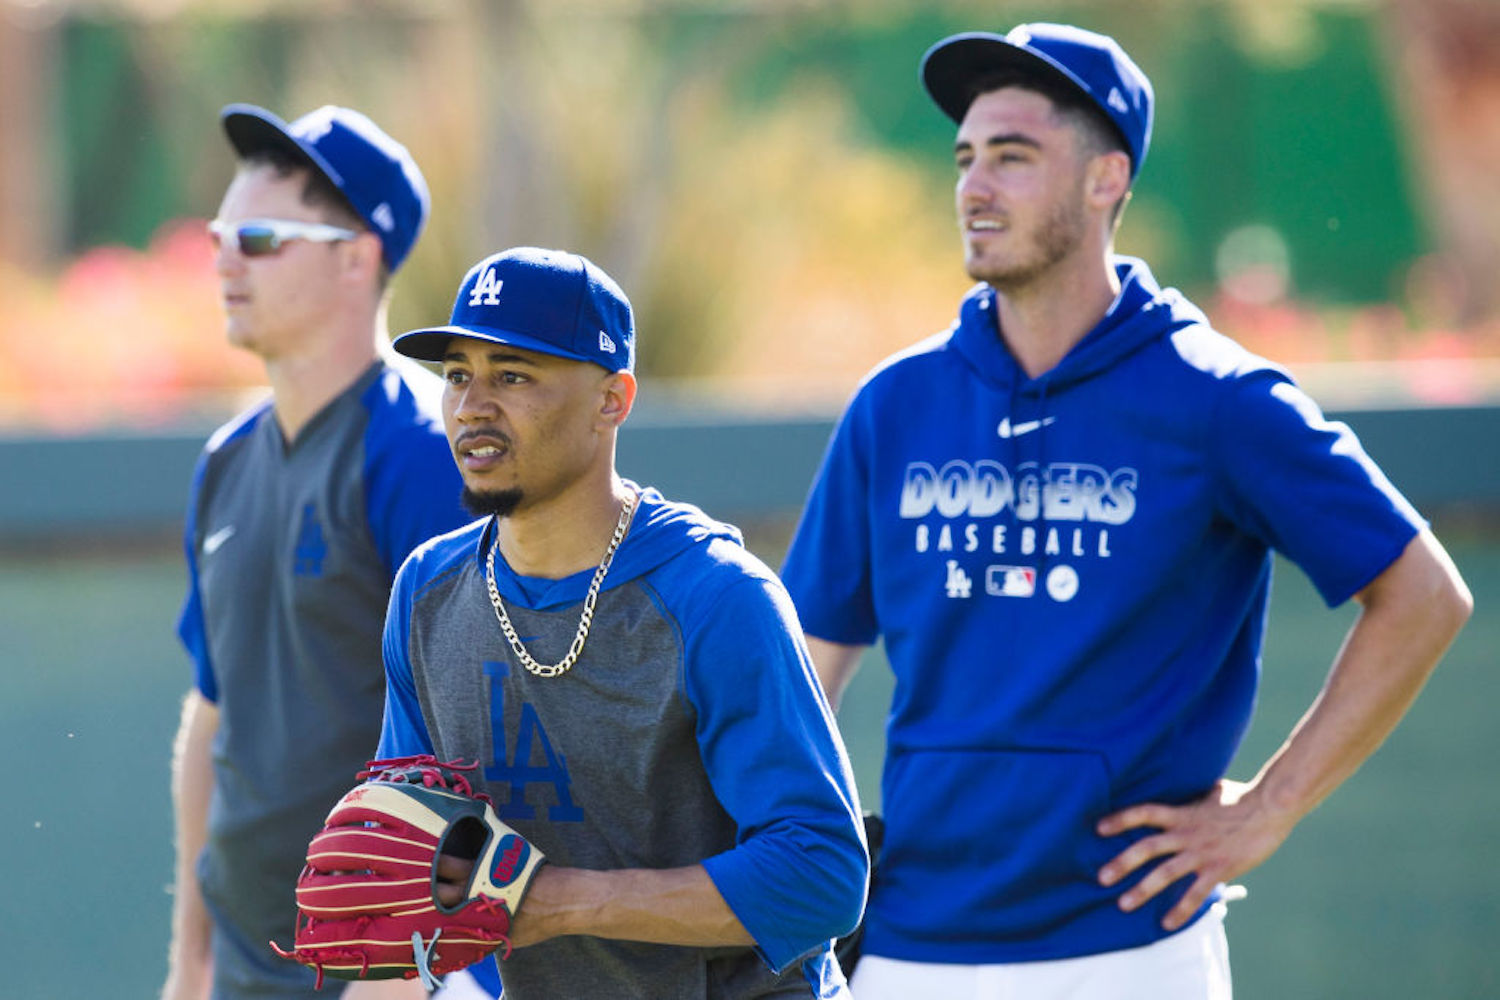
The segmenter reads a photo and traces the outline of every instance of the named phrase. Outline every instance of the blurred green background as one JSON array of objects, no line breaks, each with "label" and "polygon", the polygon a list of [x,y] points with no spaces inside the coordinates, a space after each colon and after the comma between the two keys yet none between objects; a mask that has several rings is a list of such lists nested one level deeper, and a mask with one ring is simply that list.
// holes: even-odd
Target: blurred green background
[{"label": "blurred green background", "polygon": [[[0,752],[20,778],[0,821],[0,936],[13,950],[0,998],[152,997],[164,976],[171,870],[168,750],[190,668],[172,633],[185,579],[174,538],[195,444],[264,385],[259,363],[226,347],[203,220],[213,215],[233,167],[216,115],[230,101],[262,103],[289,118],[328,102],[361,108],[414,151],[434,192],[430,226],[394,285],[393,331],[446,317],[456,284],[472,260],[509,244],[560,246],[586,253],[618,278],[637,307],[644,395],[622,442],[623,470],[744,524],[753,549],[776,565],[831,416],[862,374],[883,356],[946,324],[964,287],[952,222],[951,125],[930,106],[915,80],[920,53],[948,32],[1064,20],[1114,33],[1153,79],[1158,97],[1155,138],[1118,242],[1204,306],[1217,326],[1290,369],[1327,407],[1357,410],[1356,430],[1400,445],[1371,451],[1432,517],[1476,594],[1478,612],[1406,721],[1372,760],[1251,875],[1228,920],[1237,992],[1242,998],[1500,998],[1500,786],[1487,771],[1500,756],[1500,728],[1492,718],[1500,560],[1500,2],[1488,0],[510,0],[0,0]],[[1296,569],[1278,567],[1260,708],[1232,776],[1249,777],[1313,697],[1352,612],[1327,612]],[[867,804],[875,807],[889,676],[876,653],[857,676],[840,717]]]}]

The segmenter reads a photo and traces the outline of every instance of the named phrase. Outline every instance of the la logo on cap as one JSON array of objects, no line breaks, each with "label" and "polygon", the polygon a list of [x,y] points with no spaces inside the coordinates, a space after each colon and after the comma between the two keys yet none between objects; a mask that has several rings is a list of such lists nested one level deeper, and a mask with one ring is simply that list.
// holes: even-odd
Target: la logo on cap
[{"label": "la logo on cap", "polygon": [[499,305],[499,293],[503,285],[503,281],[497,279],[495,267],[489,267],[483,273],[471,292],[468,303],[472,308],[482,305]]}]

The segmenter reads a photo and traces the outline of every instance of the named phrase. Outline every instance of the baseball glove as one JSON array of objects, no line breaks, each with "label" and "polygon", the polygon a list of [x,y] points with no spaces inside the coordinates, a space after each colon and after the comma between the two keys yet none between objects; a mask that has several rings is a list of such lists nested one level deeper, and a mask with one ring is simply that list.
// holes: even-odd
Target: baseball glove
[{"label": "baseball glove", "polygon": [[[421,978],[427,989],[435,989],[441,974],[466,967],[499,948],[508,956],[510,924],[545,857],[498,818],[488,797],[474,790],[465,774],[478,766],[424,756],[371,761],[356,777],[370,779],[347,793],[329,813],[323,830],[312,839],[296,890],[298,912],[293,949],[288,951],[271,942],[278,953],[317,970],[318,989],[326,975],[341,979]],[[437,858],[445,854],[474,862],[460,901],[449,907],[437,900]]]}]

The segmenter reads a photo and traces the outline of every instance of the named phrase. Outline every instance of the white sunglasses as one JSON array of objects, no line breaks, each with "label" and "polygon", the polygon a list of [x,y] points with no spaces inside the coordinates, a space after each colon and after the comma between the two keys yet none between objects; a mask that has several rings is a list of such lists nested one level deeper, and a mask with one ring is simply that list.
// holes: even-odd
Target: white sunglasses
[{"label": "white sunglasses", "polygon": [[226,236],[232,236],[240,253],[248,257],[276,255],[288,241],[301,239],[312,242],[335,242],[349,240],[359,235],[356,231],[327,224],[270,218],[257,218],[231,223],[216,219],[208,222],[208,230],[216,248]]}]

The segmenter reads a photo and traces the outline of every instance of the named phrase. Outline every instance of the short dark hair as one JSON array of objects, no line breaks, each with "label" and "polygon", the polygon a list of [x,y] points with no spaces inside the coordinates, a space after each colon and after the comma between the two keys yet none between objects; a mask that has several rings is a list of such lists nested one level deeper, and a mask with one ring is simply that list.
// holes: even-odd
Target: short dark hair
[{"label": "short dark hair", "polygon": [[[1040,94],[1051,102],[1057,114],[1073,125],[1084,141],[1085,150],[1091,157],[1119,151],[1130,157],[1130,148],[1122,131],[1089,96],[1061,76],[1017,67],[1010,67],[977,76],[969,86],[968,105],[981,95],[1010,87],[1027,90]],[[1111,228],[1117,230],[1125,205],[1131,196],[1129,187],[1111,209]]]},{"label": "short dark hair", "polygon": [[968,98],[969,105],[981,95],[1009,87],[1033,91],[1049,99],[1058,113],[1076,125],[1085,138],[1088,150],[1095,155],[1118,151],[1130,155],[1127,141],[1120,129],[1088,95],[1060,76],[1016,67],[1010,67],[977,76],[970,84]]},{"label": "short dark hair", "polygon": [[[239,161],[241,168],[269,168],[279,177],[285,178],[300,170],[305,176],[300,200],[307,205],[324,209],[330,223],[361,232],[372,231],[365,220],[338,187],[319,169],[305,159],[282,147],[266,146],[242,157]],[[387,286],[391,274],[382,253],[378,283],[381,290]]]}]

